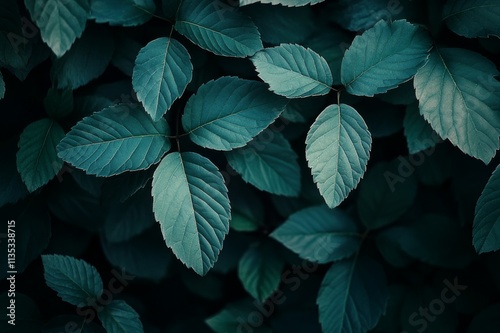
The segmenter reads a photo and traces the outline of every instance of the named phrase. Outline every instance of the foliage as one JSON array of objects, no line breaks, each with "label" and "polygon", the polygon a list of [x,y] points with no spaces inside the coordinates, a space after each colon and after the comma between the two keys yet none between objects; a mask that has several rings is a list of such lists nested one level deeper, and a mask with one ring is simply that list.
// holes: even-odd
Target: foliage
[{"label": "foliage", "polygon": [[[68,0],[5,0],[0,2],[0,109],[2,113],[0,149],[1,274],[7,291],[0,295],[4,312],[0,324],[2,332],[322,332],[327,333],[404,332],[497,332],[500,284],[500,168],[496,155],[500,145],[500,4],[494,0]],[[16,327],[9,322],[8,309],[15,285]],[[5,259],[15,252],[15,263]]]}]

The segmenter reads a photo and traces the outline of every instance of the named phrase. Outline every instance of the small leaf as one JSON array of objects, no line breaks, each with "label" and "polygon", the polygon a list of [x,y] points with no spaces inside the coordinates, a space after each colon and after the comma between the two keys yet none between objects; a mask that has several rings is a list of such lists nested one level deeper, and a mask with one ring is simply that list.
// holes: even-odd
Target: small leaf
[{"label": "small leaf", "polygon": [[181,4],[177,14],[177,19],[174,26],[176,30],[197,45],[204,49],[219,55],[231,57],[246,57],[252,55],[263,47],[257,28],[249,18],[239,13],[237,9],[225,10],[221,10],[213,0],[184,0]]},{"label": "small leaf", "polygon": [[291,98],[315,96],[328,94],[333,83],[331,71],[326,60],[314,51],[295,44],[282,44],[279,46],[265,49],[255,54],[251,59],[263,81],[269,84],[270,90],[280,95]]},{"label": "small leaf", "polygon": [[385,310],[389,294],[385,274],[382,267],[375,261],[367,257],[363,258],[354,258],[333,264],[325,275],[318,294],[317,303],[319,307],[319,319],[324,332],[334,333],[361,332],[366,332],[374,328]]},{"label": "small leaf", "polygon": [[407,106],[404,121],[404,133],[406,137],[409,153],[414,154],[433,147],[442,140],[436,132],[432,128],[422,115],[420,115],[419,110],[418,103],[413,103]]},{"label": "small leaf", "polygon": [[92,304],[101,294],[103,290],[103,284],[100,275],[94,267],[82,260],[66,256],[58,255],[42,255],[42,260],[44,268],[44,275],[47,285],[52,289],[57,292],[59,297],[64,301],[79,307]]},{"label": "small leaf", "polygon": [[266,4],[279,5],[293,7],[301,6],[312,5],[325,1],[326,0],[239,0],[239,5],[242,6],[260,2]]},{"label": "small leaf", "polygon": [[98,312],[98,316],[107,333],[143,333],[144,331],[140,318],[136,311],[124,301],[120,300],[114,300],[104,308],[103,311]]},{"label": "small leaf", "polygon": [[229,165],[240,174],[245,181],[264,191],[279,195],[290,196],[298,196],[300,191],[300,168],[297,161],[298,157],[291,147],[289,143],[280,132],[268,130],[265,130],[245,146],[225,153]]},{"label": "small leaf", "polygon": [[230,205],[224,180],[217,168],[210,160],[196,153],[181,153],[169,153],[159,165],[154,174],[152,187],[153,203],[153,209],[156,219],[160,224],[166,244],[183,263],[200,275],[205,275],[215,263],[222,247],[223,240],[229,230],[230,210]]},{"label": "small leaf", "polygon": [[473,243],[475,248],[478,253],[483,253],[493,251],[500,249],[500,166],[497,167],[486,185],[477,202],[475,213],[473,228]]},{"label": "small leaf", "polygon": [[312,171],[313,179],[330,209],[338,206],[357,185],[365,172],[371,146],[371,136],[363,119],[353,108],[345,104],[328,106],[316,119],[308,133],[306,140],[306,158]]},{"label": "small leaf", "polygon": [[74,0],[70,1],[64,0],[24,0],[25,4],[32,18],[41,31],[41,36],[44,42],[50,47],[57,57],[63,56],[71,47],[75,40],[81,36],[85,28],[86,22],[90,11],[89,0]]},{"label": "small leaf", "polygon": [[132,79],[132,83],[138,98],[142,103],[146,111],[150,114],[154,121],[158,121],[170,108],[175,100],[182,95],[192,78],[193,68],[188,51],[184,47],[181,43],[174,39],[165,37],[156,39],[147,44],[139,53],[136,59]]},{"label": "small leaf", "polygon": [[17,154],[17,168],[23,181],[26,185],[29,191],[32,192],[46,184],[59,172],[64,162],[57,156],[56,149],[56,145],[61,141],[64,136],[64,132],[60,125],[52,120],[48,119],[42,119],[27,126],[23,131],[20,137],[19,144],[19,150]]},{"label": "small leaf", "polygon": [[127,27],[140,25],[148,21],[152,17],[156,7],[153,0],[90,0],[91,4],[91,10],[89,18],[91,19],[95,19],[97,23],[108,23],[113,26],[115,25],[119,25]]},{"label": "small leaf", "polygon": [[500,3],[496,0],[448,0],[443,9],[443,20],[451,30],[459,35],[470,38],[494,36],[500,37]]},{"label": "small leaf", "polygon": [[259,246],[252,246],[244,253],[239,262],[238,269],[238,276],[244,287],[247,292],[260,302],[265,302],[278,288],[281,281],[281,274],[285,263],[278,255],[275,248],[267,243]]},{"label": "small leaf", "polygon": [[419,70],[414,79],[414,84],[421,114],[442,139],[448,139],[465,153],[481,160],[487,164],[493,157],[499,147],[500,123],[500,83],[494,77],[499,74],[494,63],[477,53],[468,50],[455,48],[435,48],[432,53],[427,64]]},{"label": "small leaf", "polygon": [[182,119],[183,129],[188,132],[192,141],[201,146],[218,150],[229,150],[243,146],[267,127],[279,116],[286,106],[286,100],[269,92],[263,83],[255,81],[241,79],[234,77],[222,77],[214,81],[210,81],[199,88],[198,92],[189,99],[186,105]]},{"label": "small leaf", "polygon": [[373,27],[354,39],[349,49],[345,52],[341,67],[341,80],[350,94],[368,96],[385,92],[412,78],[419,68],[424,65],[431,47],[431,40],[425,31],[417,26],[403,20],[388,22],[381,20]]},{"label": "small leaf", "polygon": [[346,258],[352,255],[359,249],[361,238],[361,234],[359,234],[355,223],[348,215],[337,209],[330,209],[325,206],[316,206],[301,210],[291,215],[282,225],[272,232],[270,236],[281,243],[304,259],[322,264]]},{"label": "small leaf", "polygon": [[164,119],[154,123],[140,106],[132,104],[121,104],[116,106],[112,106],[85,118],[75,125],[71,130],[57,146],[58,154],[62,159],[83,170],[90,174],[100,176],[109,176],[119,174],[124,172],[145,169],[158,162],[161,158],[170,148],[170,143],[166,137],[169,133],[168,125]]}]

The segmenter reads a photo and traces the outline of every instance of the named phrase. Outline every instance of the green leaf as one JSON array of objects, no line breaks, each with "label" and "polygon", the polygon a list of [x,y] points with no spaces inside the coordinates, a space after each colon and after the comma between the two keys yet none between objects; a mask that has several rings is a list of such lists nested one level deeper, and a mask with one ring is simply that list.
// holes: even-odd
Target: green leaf
[{"label": "green leaf", "polygon": [[153,209],[156,219],[160,224],[166,244],[183,263],[200,275],[205,275],[215,263],[222,247],[223,240],[229,230],[230,210],[230,205],[224,180],[217,168],[210,160],[196,153],[187,152],[182,154],[177,152],[166,155],[154,173],[152,188],[153,202]]},{"label": "green leaf", "polygon": [[230,166],[241,175],[244,180],[261,190],[269,192],[274,194],[288,196],[298,196],[301,188],[300,177],[300,168],[297,161],[298,157],[296,153],[291,148],[290,144],[280,132],[269,130],[265,130],[245,146],[225,153],[227,159]]},{"label": "green leaf", "polygon": [[44,268],[44,275],[47,285],[52,289],[57,292],[59,297],[64,301],[79,307],[92,304],[101,294],[103,290],[103,284],[100,276],[95,267],[82,260],[71,257],[59,255],[42,255],[42,260]]},{"label": "green leaf", "polygon": [[144,331],[140,318],[136,311],[124,301],[120,300],[113,300],[110,304],[105,307],[102,312],[98,312],[98,316],[107,333],[143,333]]},{"label": "green leaf", "polygon": [[323,205],[303,209],[293,214],[279,227],[269,235],[281,243],[304,259],[322,264],[343,259],[352,255],[359,249],[361,238],[354,221],[346,214],[338,209],[330,209]]},{"label": "green leaf", "polygon": [[491,61],[479,54],[468,50],[455,48],[435,48],[432,53],[427,64],[419,70],[414,80],[414,84],[419,104],[420,112],[442,139],[448,139],[465,153],[481,160],[487,164],[493,157],[499,147],[500,123],[500,83],[495,78],[499,73],[495,66]]},{"label": "green leaf", "polygon": [[174,26],[177,31],[202,48],[218,55],[233,57],[246,57],[252,55],[263,47],[258,30],[254,23],[247,17],[238,12],[236,9],[226,10],[221,10],[213,0],[184,0],[181,4],[177,14],[177,19]]},{"label": "green leaf", "polygon": [[54,60],[51,70],[51,79],[59,89],[67,89],[74,90],[86,84],[102,75],[109,64],[113,55],[114,47],[113,37],[109,31],[104,29],[87,29],[81,38],[77,40],[71,50],[61,58]]},{"label": "green leaf", "polygon": [[365,172],[371,146],[371,136],[364,121],[355,109],[345,104],[328,106],[316,119],[307,135],[306,142],[306,158],[311,169],[314,181],[317,185],[320,192],[329,207],[333,208],[339,205],[357,185]]},{"label": "green leaf", "polygon": [[242,6],[260,2],[261,3],[276,5],[280,5],[284,6],[293,7],[309,5],[313,5],[324,1],[326,0],[239,0],[239,5]]},{"label": "green leaf", "polygon": [[415,154],[433,147],[442,140],[436,132],[432,128],[425,118],[420,115],[419,110],[418,103],[413,103],[407,106],[403,125],[404,127],[404,133],[406,137],[408,148],[410,154]]},{"label": "green leaf", "polygon": [[326,60],[314,51],[295,44],[282,44],[275,47],[262,50],[255,54],[251,59],[257,70],[260,78],[270,86],[270,90],[280,95],[291,98],[307,97],[328,94],[333,83],[331,71]]},{"label": "green leaf", "polygon": [[153,15],[156,9],[155,2],[152,0],[90,0],[90,19],[94,19],[98,23],[108,23],[113,26],[118,25],[127,27],[140,25],[148,21]]},{"label": "green leaf", "polygon": [[238,276],[246,291],[256,299],[261,302],[265,302],[278,288],[281,281],[281,274],[285,263],[276,250],[269,242],[264,244],[250,246],[240,259],[238,266]]},{"label": "green leaf", "polygon": [[0,99],[4,99],[3,98],[5,94],[5,84],[1,71],[0,74]]},{"label": "green leaf", "polygon": [[115,201],[124,202],[133,195],[146,186],[153,175],[154,170],[151,168],[144,171],[130,172],[124,173],[113,177],[107,178],[103,184],[102,191],[102,197],[104,201],[110,202]]},{"label": "green leaf", "polygon": [[414,202],[417,192],[417,181],[414,173],[407,175],[412,165],[407,159],[401,157],[389,163],[382,162],[377,164],[366,173],[365,179],[361,182],[359,192],[357,203],[357,210],[363,224],[370,230],[381,228],[395,221],[403,215],[411,206]]},{"label": "green leaf", "polygon": [[459,35],[464,36],[469,38],[493,36],[500,37],[500,3],[495,0],[449,0],[444,7],[443,12],[443,20],[451,30]]},{"label": "green leaf", "polygon": [[125,172],[145,169],[158,162],[161,158],[170,148],[170,142],[165,136],[169,135],[169,128],[164,118],[157,122],[153,122],[140,106],[133,104],[121,104],[104,109],[85,118],[74,126],[57,147],[58,155],[64,160],[78,168],[84,170],[89,174],[100,176],[111,176]]},{"label": "green leaf", "polygon": [[17,168],[23,181],[26,185],[29,191],[32,192],[49,182],[62,168],[63,162],[57,155],[56,150],[56,146],[64,136],[64,132],[60,125],[52,120],[48,119],[42,119],[28,125],[23,131],[18,142],[19,149],[17,156]]},{"label": "green leaf", "polygon": [[43,41],[50,47],[57,57],[63,56],[71,47],[75,40],[81,36],[84,30],[90,9],[89,0],[74,0],[70,1],[64,0],[24,0],[25,4],[33,20],[40,29]]},{"label": "green leaf", "polygon": [[186,105],[182,119],[183,128],[189,135],[193,142],[204,147],[219,150],[229,150],[243,146],[267,127],[279,116],[286,106],[286,100],[269,92],[263,83],[255,81],[241,79],[234,77],[222,77],[214,81],[210,81],[199,88],[198,92],[189,99]]},{"label": "green leaf", "polygon": [[136,59],[132,79],[132,83],[138,98],[143,104],[145,109],[155,121],[159,120],[170,108],[175,100],[182,95],[192,78],[193,68],[188,51],[184,47],[181,43],[174,39],[165,37],[156,39],[147,44],[139,53]]},{"label": "green leaf", "polygon": [[380,264],[369,258],[357,257],[333,264],[325,275],[318,294],[317,303],[319,307],[319,319],[324,332],[335,333],[351,333],[366,332],[374,328],[385,310],[389,295],[385,274]]},{"label": "green leaf", "polygon": [[473,227],[473,243],[475,248],[478,253],[483,253],[493,251],[500,249],[500,167],[498,165],[485,187],[480,196],[476,206]]},{"label": "green leaf", "polygon": [[425,31],[417,26],[402,20],[392,22],[380,21],[373,27],[354,39],[349,49],[345,52],[341,67],[341,80],[350,94],[368,96],[385,92],[412,78],[419,68],[424,65],[431,47],[431,40]]},{"label": "green leaf", "polygon": [[55,119],[60,119],[65,117],[70,114],[73,110],[74,102],[73,96],[73,92],[68,89],[60,91],[50,87],[44,100],[43,103],[46,111],[49,116]]}]

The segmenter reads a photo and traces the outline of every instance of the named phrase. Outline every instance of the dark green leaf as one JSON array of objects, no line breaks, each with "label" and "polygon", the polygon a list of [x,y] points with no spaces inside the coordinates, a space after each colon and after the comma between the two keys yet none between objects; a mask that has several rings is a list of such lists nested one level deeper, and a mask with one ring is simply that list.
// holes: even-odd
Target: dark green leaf
[{"label": "dark green leaf", "polygon": [[73,98],[73,92],[68,89],[60,91],[50,87],[43,102],[45,109],[49,116],[55,119],[60,119],[65,117],[70,114],[73,110],[74,101]]},{"label": "dark green leaf", "polygon": [[492,305],[485,309],[480,312],[474,317],[468,328],[467,333],[496,333],[496,331],[500,325],[500,318],[497,316],[500,311],[500,303],[495,303],[497,304]]},{"label": "dark green leaf", "polygon": [[140,25],[148,21],[152,16],[155,11],[156,7],[153,0],[90,0],[90,19],[95,19],[97,23],[108,23],[111,25],[119,25],[127,27]]},{"label": "dark green leaf", "polygon": [[500,38],[500,3],[495,0],[448,0],[443,10],[443,20],[451,30],[458,34],[469,38],[495,36]]},{"label": "dark green leaf", "polygon": [[435,146],[438,142],[442,140],[436,132],[432,128],[425,118],[420,115],[418,103],[413,103],[407,106],[404,121],[404,131],[407,141],[408,149],[410,154],[415,154]]},{"label": "dark green leaf", "polygon": [[241,6],[242,6],[259,2],[264,3],[266,3],[274,5],[280,5],[294,7],[298,6],[313,5],[325,1],[323,0],[239,0],[240,7]]},{"label": "dark green leaf", "polygon": [[113,300],[110,304],[105,307],[103,311],[98,312],[98,316],[107,333],[143,333],[144,331],[141,321],[137,312],[124,301],[120,300]]}]

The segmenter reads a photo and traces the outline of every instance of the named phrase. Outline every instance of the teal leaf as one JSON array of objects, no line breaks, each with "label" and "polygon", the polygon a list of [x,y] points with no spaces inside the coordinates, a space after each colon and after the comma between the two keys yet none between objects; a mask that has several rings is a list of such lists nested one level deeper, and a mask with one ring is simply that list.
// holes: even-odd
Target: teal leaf
[{"label": "teal leaf", "polygon": [[313,5],[324,1],[326,0],[239,0],[239,5],[242,6],[260,2],[260,3],[276,5],[280,5],[284,6],[293,7],[309,5]]},{"label": "teal leaf", "polygon": [[86,84],[102,75],[112,59],[114,48],[114,44],[112,35],[108,30],[100,29],[87,29],[81,38],[77,40],[71,49],[63,57],[54,60],[50,75],[57,88],[74,90]]},{"label": "teal leaf", "polygon": [[95,267],[82,260],[71,257],[59,255],[42,255],[42,260],[44,268],[44,275],[47,285],[52,289],[57,292],[59,297],[64,301],[79,307],[92,304],[101,294],[103,290],[103,285],[102,280]]},{"label": "teal leaf", "polygon": [[5,84],[1,71],[0,74],[0,99],[4,99],[3,98],[5,94]]},{"label": "teal leaf", "polygon": [[365,172],[372,141],[370,133],[363,119],[355,109],[345,104],[328,106],[316,119],[307,135],[306,142],[306,158],[312,171],[313,178],[321,194],[330,208],[338,206],[358,184]]},{"label": "teal leaf", "polygon": [[221,10],[213,0],[184,0],[181,4],[177,14],[177,18],[174,26],[176,30],[197,45],[204,49],[219,55],[231,57],[246,57],[252,55],[263,47],[258,30],[254,23],[247,17],[240,13],[237,9],[225,10]]},{"label": "teal leaf", "polygon": [[241,175],[244,180],[261,190],[269,192],[274,194],[288,196],[298,196],[301,188],[300,177],[300,168],[297,161],[298,157],[292,148],[290,144],[280,132],[269,130],[265,130],[251,141],[245,146],[225,153],[227,159],[230,166]]},{"label": "teal leaf", "polygon": [[494,36],[500,37],[500,3],[495,0],[449,0],[444,7],[443,12],[443,20],[452,31],[459,35],[470,38]]},{"label": "teal leaf", "polygon": [[102,311],[98,312],[98,316],[107,333],[143,333],[144,331],[140,318],[136,311],[124,301],[120,300],[114,300],[105,307]]},{"label": "teal leaf", "polygon": [[85,28],[90,9],[89,0],[74,0],[70,1],[64,0],[24,0],[25,4],[32,18],[40,30],[42,39],[52,50],[58,58],[63,56],[71,47],[75,40],[81,36]]},{"label": "teal leaf", "polygon": [[170,108],[175,100],[182,95],[192,78],[193,68],[188,51],[184,47],[181,43],[174,39],[165,37],[156,39],[147,44],[139,53],[136,59],[132,79],[132,83],[138,98],[142,103],[146,111],[150,114],[154,121],[159,120]]},{"label": "teal leaf", "polygon": [[217,168],[210,160],[196,153],[187,152],[182,154],[177,152],[166,155],[154,173],[152,188],[153,202],[153,209],[156,219],[160,224],[166,244],[183,263],[200,275],[205,275],[215,263],[222,247],[223,240],[229,230],[230,210],[230,205],[224,180]]},{"label": "teal leaf", "polygon": [[161,158],[170,148],[170,142],[166,137],[169,133],[169,127],[164,119],[154,123],[139,105],[131,104],[121,104],[116,106],[109,107],[88,117],[86,117],[74,126],[57,147],[58,155],[67,162],[85,171],[89,174],[100,176],[110,176],[125,172],[145,169],[158,162]]},{"label": "teal leaf", "polygon": [[326,206],[322,205],[303,209],[293,214],[280,226],[269,235],[291,250],[299,255],[303,259],[322,264],[343,259],[352,255],[359,249],[361,241],[361,235],[358,231],[355,222],[346,214],[338,209],[330,209]]},{"label": "teal leaf", "polygon": [[152,17],[156,7],[153,0],[90,0],[90,13],[89,18],[94,19],[98,23],[108,23],[113,26],[118,25],[127,27],[140,25],[148,21]]},{"label": "teal leaf", "polygon": [[455,48],[437,48],[432,52],[427,64],[419,70],[414,80],[414,84],[421,114],[437,133],[441,137],[448,140],[467,154],[481,160],[487,164],[495,155],[499,146],[500,124],[500,83],[495,78],[499,73],[495,66],[491,61],[479,54],[468,50]]},{"label": "teal leaf", "polygon": [[50,87],[43,102],[46,111],[49,116],[55,119],[60,119],[65,117],[69,115],[73,111],[74,101],[73,96],[73,92],[68,89],[60,91]]},{"label": "teal leaf", "polygon": [[29,191],[32,192],[49,182],[62,168],[63,162],[57,155],[56,146],[64,136],[64,132],[61,126],[52,120],[48,119],[42,119],[28,125],[23,131],[18,142],[19,150],[17,153],[17,168],[23,181],[26,185]]},{"label": "teal leaf", "polygon": [[485,187],[476,205],[473,227],[473,243],[475,248],[478,253],[483,253],[493,251],[500,249],[500,168],[498,165]]},{"label": "teal leaf", "polygon": [[265,302],[278,288],[281,281],[281,274],[285,263],[276,250],[269,242],[261,245],[251,245],[241,258],[238,265],[238,276],[244,287],[247,292],[260,302]]},{"label": "teal leaf", "polygon": [[257,70],[260,78],[270,86],[270,90],[280,95],[291,98],[297,98],[329,94],[333,81],[331,71],[326,60],[314,51],[295,44],[282,44],[275,47],[265,49],[256,53],[251,59]]},{"label": "teal leaf", "polygon": [[377,24],[354,39],[349,49],[345,52],[341,67],[341,80],[350,94],[368,96],[385,92],[412,78],[419,68],[424,65],[431,47],[431,40],[423,29],[404,20],[389,22],[381,20]]},{"label": "teal leaf", "polygon": [[407,140],[408,149],[410,154],[415,154],[433,147],[442,140],[436,132],[435,132],[430,125],[420,113],[418,103],[413,103],[407,106],[403,124],[404,128],[404,133]]},{"label": "teal leaf", "polygon": [[325,275],[318,294],[317,303],[319,307],[319,319],[324,332],[335,333],[350,333],[367,332],[375,327],[385,310],[388,300],[389,293],[385,273],[379,263],[369,258],[360,258],[356,257],[333,264]]},{"label": "teal leaf", "polygon": [[199,88],[198,92],[189,99],[186,105],[182,119],[183,128],[189,135],[192,141],[201,146],[217,150],[229,150],[243,146],[267,127],[278,117],[285,108],[287,100],[275,95],[268,91],[265,84],[255,81],[241,79],[234,77],[222,77],[214,81],[210,81]]}]

